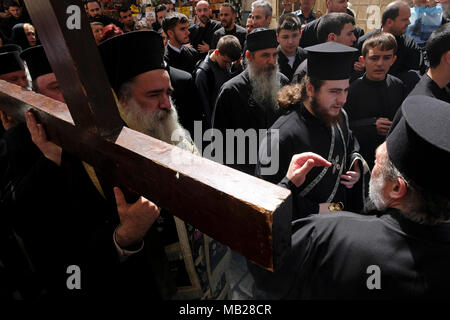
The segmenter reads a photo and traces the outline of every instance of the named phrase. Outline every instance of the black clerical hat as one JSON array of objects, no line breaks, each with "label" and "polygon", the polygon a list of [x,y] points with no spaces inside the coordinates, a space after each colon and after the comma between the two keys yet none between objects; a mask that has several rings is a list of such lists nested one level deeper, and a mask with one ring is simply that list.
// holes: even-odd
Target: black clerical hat
[{"label": "black clerical hat", "polygon": [[402,107],[403,118],[398,123],[387,138],[387,149],[390,159],[400,172],[420,186],[426,189],[446,196],[450,195],[450,189],[446,185],[450,180],[450,104],[441,100],[425,96],[410,96],[403,102]]},{"label": "black clerical hat", "polygon": [[165,69],[164,54],[164,47],[161,35],[154,31],[134,31],[116,36],[100,43],[98,47],[108,78],[113,89],[117,94],[122,84],[140,74],[157,69]]},{"label": "black clerical hat", "polygon": [[246,44],[247,42],[247,51],[254,52],[260,50],[272,48],[277,48],[279,44],[278,43],[275,30],[264,28],[257,28],[247,35]]},{"label": "black clerical hat", "polygon": [[355,53],[357,49],[335,42],[328,42],[304,48],[308,52],[307,62],[307,75],[318,80],[340,80],[349,79],[353,68]]},{"label": "black clerical hat", "polygon": [[5,74],[25,69],[23,61],[20,57],[21,47],[17,45],[12,44],[8,44],[0,47],[0,74]]},{"label": "black clerical hat", "polygon": [[43,46],[41,45],[39,46],[34,46],[27,49],[23,51],[20,55],[24,61],[26,61],[32,80],[34,80],[40,76],[51,73],[54,73],[50,65]]}]

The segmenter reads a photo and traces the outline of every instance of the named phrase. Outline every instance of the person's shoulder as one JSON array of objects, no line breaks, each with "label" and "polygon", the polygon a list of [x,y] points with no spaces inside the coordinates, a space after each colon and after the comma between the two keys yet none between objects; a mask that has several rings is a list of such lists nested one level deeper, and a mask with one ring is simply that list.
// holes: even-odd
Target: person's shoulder
[{"label": "person's shoulder", "polygon": [[[343,236],[353,238],[369,238],[373,236],[377,237],[381,230],[388,228],[392,230],[399,228],[397,222],[389,214],[379,211],[373,212],[369,215],[345,211],[341,211],[322,214],[317,214],[303,219],[310,219],[309,223],[313,224],[318,233],[326,234],[328,230],[339,237]],[[302,224],[296,221],[293,224],[293,229],[295,229],[297,224]]]},{"label": "person's shoulder", "polygon": [[183,45],[181,49],[182,52],[191,53],[189,54],[197,55],[198,53],[198,52],[195,48],[191,47],[193,46]]},{"label": "person's shoulder", "polygon": [[309,30],[313,29],[317,28],[319,23],[321,19],[322,18],[318,18],[306,24],[303,30],[303,32],[307,31],[311,31]]},{"label": "person's shoulder", "polygon": [[200,27],[200,23],[196,23],[196,24],[191,25],[188,29],[191,33],[194,32],[198,31],[198,30]]},{"label": "person's shoulder", "polygon": [[302,121],[301,120],[299,114],[296,110],[300,107],[297,105],[287,109],[285,113],[278,118],[271,127],[271,129],[280,129],[280,135],[286,135],[286,133],[291,133],[290,130],[284,130],[284,129],[293,127],[298,128]]},{"label": "person's shoulder", "polygon": [[277,73],[280,78],[280,83],[282,86],[286,86],[286,85],[290,84],[290,81],[288,77],[282,73],[278,71]]},{"label": "person's shoulder", "polygon": [[357,39],[357,42],[358,46],[362,47],[362,45],[367,38],[369,38],[371,35],[376,34],[374,33],[381,31],[378,29],[376,30],[374,30],[368,33],[363,35]]},{"label": "person's shoulder", "polygon": [[221,88],[221,91],[237,90],[238,91],[244,87],[248,85],[248,75],[246,75],[246,71],[244,71],[230,79],[223,84]]},{"label": "person's shoulder", "polygon": [[386,78],[386,82],[390,85],[399,86],[404,86],[404,82],[402,80],[395,76],[390,74],[387,74]]},{"label": "person's shoulder", "polygon": [[298,57],[304,60],[307,58],[307,54],[308,55],[306,50],[300,47],[298,47],[297,54]]},{"label": "person's shoulder", "polygon": [[225,35],[225,29],[224,27],[220,27],[222,28],[217,28],[219,29],[215,30],[213,35],[216,36],[221,36]]},{"label": "person's shoulder", "polygon": [[171,79],[171,81],[180,81],[185,82],[183,81],[188,81],[192,80],[192,75],[187,72],[178,68],[170,67],[169,70],[169,75]]},{"label": "person's shoulder", "polygon": [[236,25],[236,33],[242,33],[246,34],[246,30],[245,28],[241,26],[236,24],[235,27]]},{"label": "person's shoulder", "polygon": [[215,30],[222,28],[221,22],[216,20],[210,20],[211,24]]}]

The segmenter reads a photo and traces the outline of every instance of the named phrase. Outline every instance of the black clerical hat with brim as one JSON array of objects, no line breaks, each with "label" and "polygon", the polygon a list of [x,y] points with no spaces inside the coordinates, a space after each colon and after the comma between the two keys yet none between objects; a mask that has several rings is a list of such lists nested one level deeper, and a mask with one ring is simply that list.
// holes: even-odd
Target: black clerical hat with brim
[{"label": "black clerical hat with brim", "polygon": [[140,74],[153,70],[160,69],[165,69],[166,65],[164,61],[164,45],[161,35],[154,31],[134,31],[116,36],[100,43],[98,47],[100,52],[101,58],[110,83],[115,92],[118,93],[118,91],[123,84]]},{"label": "black clerical hat with brim", "polygon": [[32,80],[34,80],[40,76],[51,73],[54,73],[50,65],[43,46],[39,45],[40,46],[34,46],[27,49],[22,52],[20,56],[26,63],[30,73]]},{"label": "black clerical hat with brim", "polygon": [[247,49],[248,51],[253,52],[260,50],[268,49],[273,48],[277,48],[279,44],[277,40],[276,34],[275,30],[264,28],[257,28],[247,35],[246,41]]},{"label": "black clerical hat with brim", "polygon": [[386,139],[388,156],[399,171],[418,185],[433,192],[447,196],[450,196],[450,189],[446,185],[450,180],[450,104],[441,100],[426,96],[409,96],[403,103],[401,109],[404,115]]},{"label": "black clerical hat with brim", "polygon": [[357,49],[335,42],[328,42],[304,48],[307,52],[307,75],[312,78],[318,80],[340,80],[349,79],[353,68],[355,53]]},{"label": "black clerical hat with brim", "polygon": [[12,44],[8,44],[0,47],[0,74],[6,74],[17,71],[25,70],[24,63],[20,57],[21,47],[17,45]]}]

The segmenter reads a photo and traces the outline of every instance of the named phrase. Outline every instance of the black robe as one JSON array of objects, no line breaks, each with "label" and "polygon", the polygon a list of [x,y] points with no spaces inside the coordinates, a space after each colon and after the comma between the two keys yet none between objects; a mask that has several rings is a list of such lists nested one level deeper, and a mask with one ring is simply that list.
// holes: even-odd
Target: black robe
[{"label": "black robe", "polygon": [[354,81],[350,86],[346,103],[344,107],[347,111],[351,128],[360,145],[360,153],[367,162],[370,168],[373,168],[375,157],[375,149],[385,140],[385,136],[378,135],[375,124],[378,118],[387,118],[392,121],[398,109],[406,97],[406,89],[400,79],[388,74],[385,80],[381,81],[371,81],[364,76]]},{"label": "black robe", "polygon": [[205,124],[207,128],[211,128],[212,119],[212,115],[214,108],[215,102],[219,93],[219,91],[223,84],[232,78],[232,74],[226,69],[221,68],[218,64],[210,59],[210,55],[208,55],[200,64],[195,73],[195,85],[198,90],[200,104],[202,105],[205,116]]},{"label": "black robe", "polygon": [[[226,129],[241,129],[245,132],[249,129],[255,129],[257,134],[259,129],[268,129],[276,120],[281,114],[282,110],[279,109],[275,110],[273,106],[257,104],[252,97],[252,90],[248,70],[242,71],[242,73],[228,81],[223,85],[217,98],[213,115],[213,128],[221,131],[225,140]],[[236,151],[232,167],[252,175],[254,174],[256,158],[253,163],[249,162],[248,153],[244,164],[237,164],[236,156],[238,155]],[[283,74],[278,73],[281,86],[288,84],[288,80]],[[246,141],[246,153],[251,149]],[[226,158],[226,148],[224,148],[224,161]]]},{"label": "black robe", "polygon": [[[413,222],[404,217],[402,213],[395,209],[388,209],[382,212],[375,212],[370,216],[364,216],[353,213],[345,212],[315,215],[293,222],[292,249],[282,268],[273,273],[264,270],[254,265],[248,265],[255,279],[255,299],[403,299],[441,299],[448,296],[448,289],[450,285],[450,226],[447,222],[429,226]],[[378,277],[379,289],[376,288]]]},{"label": "black robe", "polygon": [[[409,94],[408,96],[421,95],[427,96],[441,100],[450,103],[450,83],[445,87],[441,89],[428,75],[429,74],[424,74],[420,80],[414,88]],[[395,127],[403,116],[401,109],[399,109],[395,115],[393,122],[388,134],[390,134]]]},{"label": "black robe", "polygon": [[[340,183],[340,174],[345,174],[351,167],[352,161],[359,150],[358,142],[354,138],[343,113],[344,118],[340,126],[341,134],[337,124],[330,127],[312,115],[303,104],[299,103],[287,114],[282,116],[272,125],[271,130],[279,130],[279,140],[272,138],[273,134],[269,132],[266,141],[261,142],[259,160],[256,170],[257,175],[264,179],[273,183],[278,183],[283,180],[288,170],[291,159],[293,155],[304,152],[315,152],[334,164],[331,168],[314,167],[307,176],[305,183],[294,191],[293,195],[294,205],[293,219],[302,217],[319,212],[319,204],[329,202],[342,202],[345,208],[349,207],[349,189]],[[267,149],[271,146],[272,152],[278,148],[279,159],[278,171],[273,174],[268,174],[266,169],[270,167],[266,157],[270,154]],[[317,184],[309,186],[320,174],[324,174],[322,178]],[[330,150],[334,139],[334,147],[330,156]],[[270,164],[273,168],[273,161],[277,159],[272,159]],[[310,189],[309,193],[305,189]]]},{"label": "black robe", "polygon": [[168,65],[178,69],[183,70],[191,74],[194,70],[197,62],[202,58],[198,51],[191,47],[183,45],[180,53],[176,52],[169,44],[166,47],[164,58]]},{"label": "black robe", "polygon": [[170,78],[171,84],[174,90],[172,94],[172,98],[176,108],[180,124],[190,133],[192,138],[194,135],[194,129],[195,121],[202,121],[203,117],[203,113],[198,102],[198,93],[193,79],[191,75],[185,71],[173,67],[169,67],[168,70]]},{"label": "black robe", "polygon": [[298,67],[307,57],[307,52],[301,48],[299,46],[297,49],[294,63],[292,67],[290,66],[288,57],[285,56],[281,50],[279,45],[277,49],[278,53],[278,63],[280,72],[284,74],[289,80],[290,81],[292,81],[294,74]]}]

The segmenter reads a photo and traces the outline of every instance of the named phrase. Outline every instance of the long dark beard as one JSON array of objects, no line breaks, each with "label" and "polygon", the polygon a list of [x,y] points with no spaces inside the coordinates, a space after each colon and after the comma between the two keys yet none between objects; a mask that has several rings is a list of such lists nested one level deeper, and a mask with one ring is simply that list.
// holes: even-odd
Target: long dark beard
[{"label": "long dark beard", "polygon": [[340,111],[337,116],[332,116],[327,113],[327,111],[320,107],[315,96],[313,96],[310,103],[311,107],[312,110],[315,116],[322,121],[328,126],[330,126],[330,127],[336,123],[341,123],[342,119],[342,115]]},{"label": "long dark beard", "polygon": [[280,80],[277,74],[278,69],[278,65],[267,65],[263,67],[260,67],[250,62],[248,64],[248,70],[252,87],[252,98],[260,105],[266,106],[270,106],[275,109],[277,108],[277,93],[280,88]]}]

